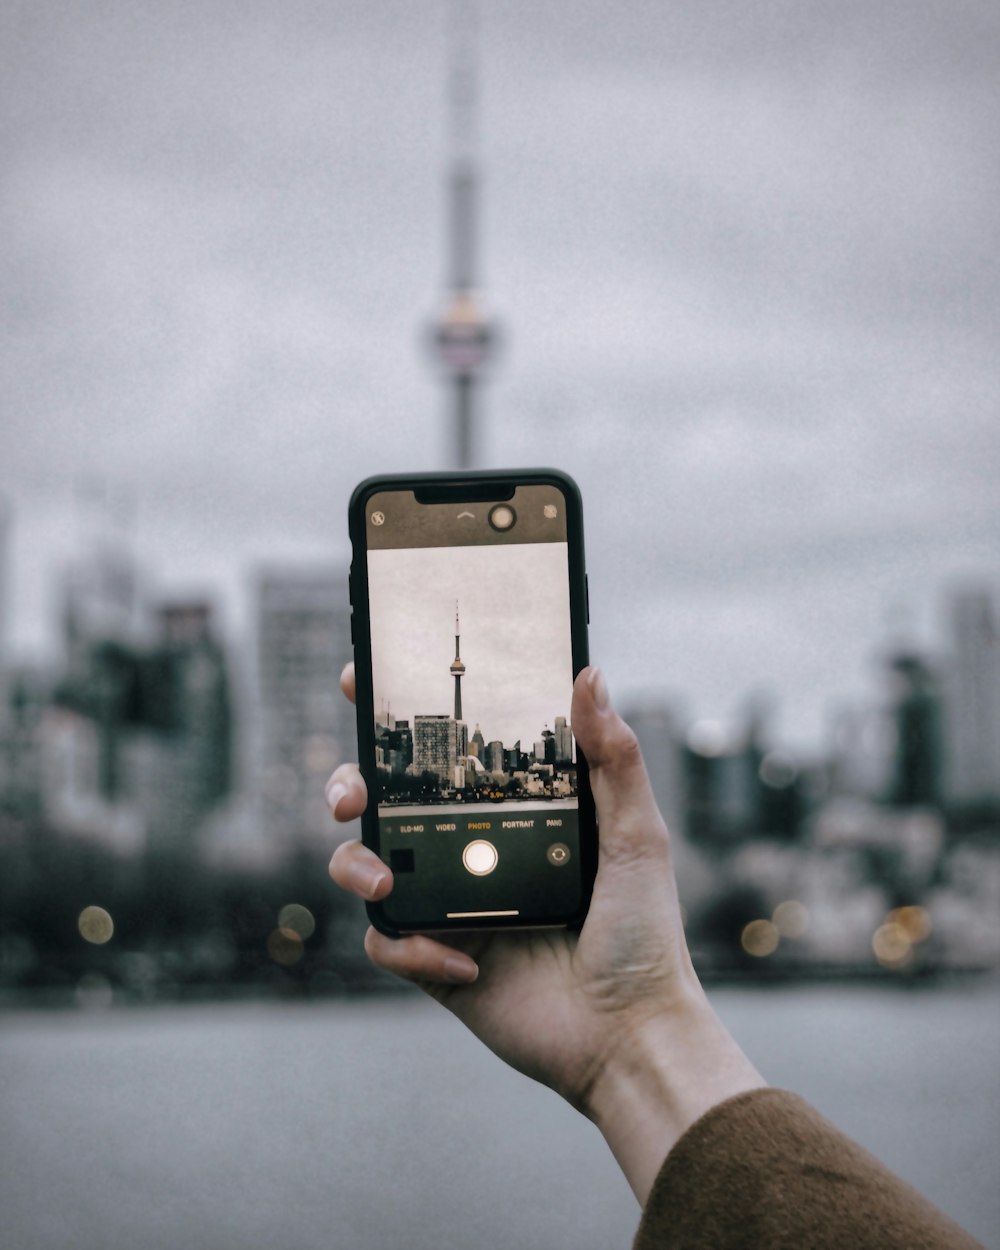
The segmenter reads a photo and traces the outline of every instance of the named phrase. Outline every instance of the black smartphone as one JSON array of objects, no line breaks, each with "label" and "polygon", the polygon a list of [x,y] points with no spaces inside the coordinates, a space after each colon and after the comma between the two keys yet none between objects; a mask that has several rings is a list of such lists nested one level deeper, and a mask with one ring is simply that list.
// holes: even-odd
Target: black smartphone
[{"label": "black smartphone", "polygon": [[576,747],[569,714],[574,677],[588,663],[588,611],[581,498],[573,479],[556,470],[532,469],[371,478],[358,485],[350,502],[352,629],[356,664],[359,761],[370,794],[361,837],[393,869],[394,889],[382,903],[368,905],[370,921],[382,932],[577,925],[587,913],[597,862],[596,820],[585,761]]}]

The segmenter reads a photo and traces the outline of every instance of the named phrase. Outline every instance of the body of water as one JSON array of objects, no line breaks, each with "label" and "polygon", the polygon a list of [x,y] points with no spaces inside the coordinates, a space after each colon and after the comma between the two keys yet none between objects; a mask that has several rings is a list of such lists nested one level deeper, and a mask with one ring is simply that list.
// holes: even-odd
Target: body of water
[{"label": "body of water", "polygon": [[[288,1245],[296,1250],[491,1250],[496,1247],[596,1250],[628,1247],[639,1219],[638,1207],[597,1131],[551,1093],[506,1068],[444,1011],[417,995],[374,1001],[120,1009],[74,1013],[14,1012],[0,1019],[1,1195],[6,1240],[21,1250],[177,1250],[254,1250]],[[994,1249],[1000,1250],[1000,1071],[1000,1001],[995,984],[912,991],[870,987],[719,990],[712,997],[723,1018],[771,1083],[797,1090]]]}]

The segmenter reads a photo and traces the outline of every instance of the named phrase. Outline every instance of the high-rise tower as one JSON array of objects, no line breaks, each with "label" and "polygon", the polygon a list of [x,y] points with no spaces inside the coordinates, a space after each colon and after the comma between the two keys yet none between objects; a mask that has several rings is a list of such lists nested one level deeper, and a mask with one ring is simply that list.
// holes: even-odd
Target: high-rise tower
[{"label": "high-rise tower", "polygon": [[994,594],[987,586],[969,586],[954,592],[951,603],[952,642],[953,654],[947,687],[947,794],[951,803],[960,807],[997,809],[1000,804],[1000,621],[997,617]]},{"label": "high-rise tower", "polygon": [[455,639],[455,658],[451,665],[450,670],[455,682],[455,693],[454,716],[455,722],[463,721],[461,694],[461,680],[466,670],[465,666],[460,657],[460,632],[458,606],[456,602]]},{"label": "high-rise tower", "polygon": [[272,847],[287,852],[322,835],[330,814],[325,810],[322,779],[342,760],[350,758],[355,731],[352,710],[336,692],[336,676],[351,654],[346,569],[324,566],[302,569],[277,566],[260,571],[257,590],[257,651],[259,708],[255,727],[259,737],[255,774],[261,822]]},{"label": "high-rise tower", "polygon": [[473,400],[475,387],[488,361],[495,334],[481,311],[475,296],[476,270],[476,215],[477,169],[475,157],[476,53],[476,9],[470,0],[453,4],[451,22],[453,43],[451,77],[452,159],[449,181],[449,295],[436,329],[437,356],[453,383],[455,426],[453,442],[459,468],[469,468],[473,462]]}]

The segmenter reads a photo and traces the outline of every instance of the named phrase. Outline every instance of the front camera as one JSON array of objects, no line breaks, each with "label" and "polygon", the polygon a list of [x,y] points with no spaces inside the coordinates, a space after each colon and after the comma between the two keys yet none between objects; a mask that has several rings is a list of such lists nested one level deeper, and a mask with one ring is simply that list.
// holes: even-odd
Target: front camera
[{"label": "front camera", "polygon": [[505,532],[511,529],[516,522],[516,514],[513,508],[505,504],[500,504],[491,509],[488,515],[489,524],[495,531]]}]

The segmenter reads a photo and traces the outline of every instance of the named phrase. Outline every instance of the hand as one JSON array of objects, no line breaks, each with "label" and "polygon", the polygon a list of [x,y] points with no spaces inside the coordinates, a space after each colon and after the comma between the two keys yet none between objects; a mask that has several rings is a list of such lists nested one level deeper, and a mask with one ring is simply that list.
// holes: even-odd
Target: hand
[{"label": "hand", "polygon": [[[370,927],[365,938],[365,950],[376,965],[412,980],[449,1009],[507,1063],[556,1090],[599,1125],[642,1203],[666,1154],[685,1129],[723,1098],[765,1084],[712,1013],[691,964],[684,937],[666,827],[656,806],[635,735],[611,707],[603,676],[593,667],[580,673],[574,686],[571,721],[576,739],[589,764],[600,827],[599,867],[588,916],[580,932],[541,930],[389,938]],[[358,841],[338,846],[330,865],[331,877],[342,887],[374,902],[388,896],[393,884],[390,869]],[[328,782],[327,799],[336,820],[357,818],[367,806],[366,788],[355,765],[342,765]],[[353,665],[340,678],[346,695],[354,699]]]}]

